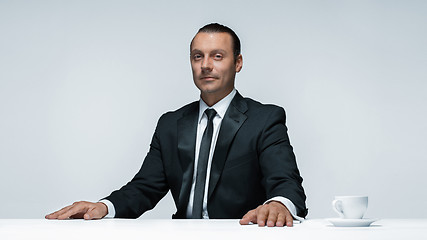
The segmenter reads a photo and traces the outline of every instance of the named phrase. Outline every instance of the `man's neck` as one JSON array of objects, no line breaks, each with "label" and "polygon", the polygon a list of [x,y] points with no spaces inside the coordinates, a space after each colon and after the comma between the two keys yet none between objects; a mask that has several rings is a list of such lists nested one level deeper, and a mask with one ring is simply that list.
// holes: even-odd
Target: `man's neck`
[{"label": "man's neck", "polygon": [[226,92],[220,93],[222,94],[214,93],[201,93],[201,99],[210,107],[211,107],[224,98],[229,94],[231,93],[234,88]]}]

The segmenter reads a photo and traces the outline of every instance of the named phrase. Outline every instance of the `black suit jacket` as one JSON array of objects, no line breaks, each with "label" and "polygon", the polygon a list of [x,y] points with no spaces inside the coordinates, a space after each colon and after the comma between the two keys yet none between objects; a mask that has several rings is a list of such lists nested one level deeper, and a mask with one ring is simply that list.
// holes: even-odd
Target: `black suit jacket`
[{"label": "black suit jacket", "polygon": [[[271,105],[264,105],[251,99],[242,97],[238,92],[233,99],[222,121],[212,162],[208,193],[208,212],[210,218],[226,218],[239,219],[248,211],[255,208],[268,199],[277,196],[282,196],[291,200],[295,205],[299,216],[305,217],[307,213],[305,205],[305,194],[301,184],[302,180],[297,167],[293,150],[290,144],[285,123],[285,113],[282,107]],[[172,218],[186,218],[186,209],[188,204],[194,165],[197,124],[199,109],[199,102],[194,102],[175,111],[164,114],[159,120],[147,155],[140,170],[133,179],[119,190],[115,191],[106,198],[112,202],[116,211],[115,217],[124,218],[137,218],[146,211],[152,209],[170,189],[177,209]]]}]

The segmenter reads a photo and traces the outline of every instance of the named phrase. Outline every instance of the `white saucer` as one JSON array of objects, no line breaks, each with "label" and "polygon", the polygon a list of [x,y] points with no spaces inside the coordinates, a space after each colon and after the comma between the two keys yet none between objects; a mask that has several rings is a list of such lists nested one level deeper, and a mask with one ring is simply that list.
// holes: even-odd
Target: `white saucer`
[{"label": "white saucer", "polygon": [[352,219],[334,218],[333,218],[326,219],[331,222],[334,226],[339,227],[368,227],[374,222],[379,220],[377,219]]}]

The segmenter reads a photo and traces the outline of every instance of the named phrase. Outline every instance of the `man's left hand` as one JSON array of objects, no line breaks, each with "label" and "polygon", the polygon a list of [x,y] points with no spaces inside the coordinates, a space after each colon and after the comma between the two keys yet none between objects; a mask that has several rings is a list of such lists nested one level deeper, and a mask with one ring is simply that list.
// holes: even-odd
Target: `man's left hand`
[{"label": "man's left hand", "polygon": [[266,225],[269,227],[275,227],[273,226],[282,227],[285,225],[289,227],[293,227],[293,218],[286,206],[279,202],[275,201],[268,202],[270,203],[258,206],[256,209],[251,210],[246,214],[243,217],[240,221],[240,225],[247,225],[251,222],[257,224],[261,227]]}]

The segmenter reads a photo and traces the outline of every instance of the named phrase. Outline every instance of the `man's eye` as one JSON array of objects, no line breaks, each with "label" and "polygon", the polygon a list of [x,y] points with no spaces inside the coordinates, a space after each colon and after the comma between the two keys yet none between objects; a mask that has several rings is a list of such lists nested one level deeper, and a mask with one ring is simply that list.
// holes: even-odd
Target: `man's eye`
[{"label": "man's eye", "polygon": [[217,54],[213,57],[216,59],[218,59],[218,60],[223,58],[221,54]]},{"label": "man's eye", "polygon": [[202,56],[198,54],[194,55],[193,54],[193,59],[196,60],[198,60],[202,58]]}]

